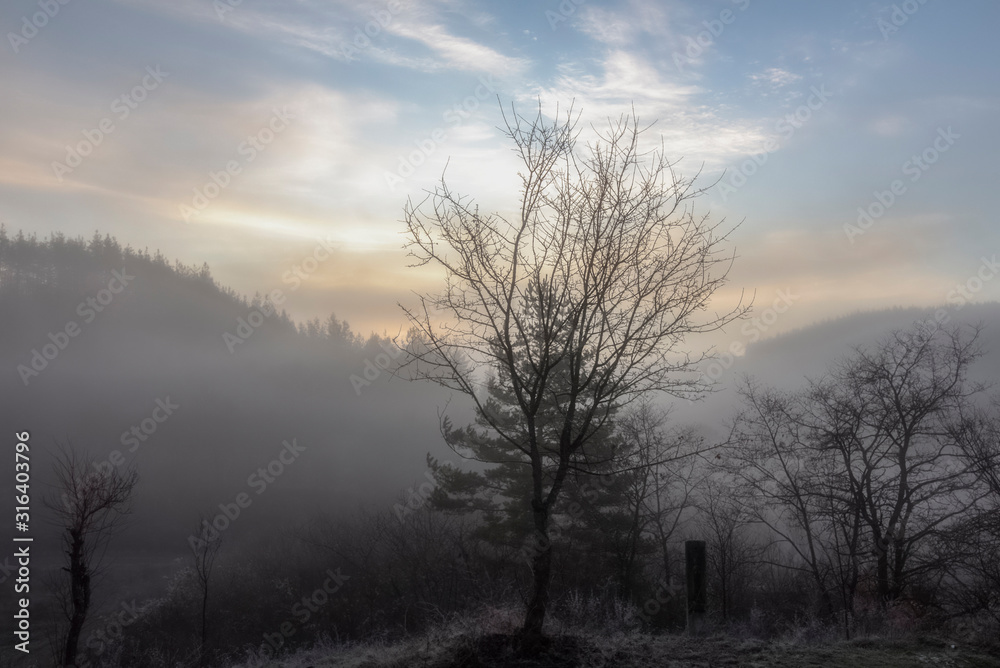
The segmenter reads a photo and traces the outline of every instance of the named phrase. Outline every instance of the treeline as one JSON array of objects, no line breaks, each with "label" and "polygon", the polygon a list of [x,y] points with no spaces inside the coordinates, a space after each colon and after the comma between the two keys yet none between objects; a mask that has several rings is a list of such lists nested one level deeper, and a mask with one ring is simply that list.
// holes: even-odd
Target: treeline
[{"label": "treeline", "polygon": [[[267,300],[259,294],[247,298],[230,287],[220,286],[214,279],[207,263],[198,266],[185,264],[177,260],[171,262],[158,249],[151,254],[148,248],[137,249],[129,245],[123,247],[117,239],[108,234],[102,235],[96,231],[89,241],[82,237],[70,237],[58,232],[40,240],[36,234],[26,235],[20,230],[12,237],[0,223],[0,297],[8,306],[13,302],[57,300],[62,301],[75,297],[83,297],[106,285],[114,270],[126,269],[138,272],[145,278],[152,277],[163,288],[173,285],[190,285],[214,302],[217,309],[234,308],[245,310],[261,308]],[[332,340],[360,345],[366,344],[366,338],[351,331],[348,323],[332,314],[324,321],[318,318],[298,323],[294,322],[283,309],[271,308],[270,327],[316,339],[328,338]]]},{"label": "treeline", "polygon": [[218,287],[212,278],[207,263],[198,268],[177,261],[172,264],[158,250],[151,255],[147,249],[138,250],[128,246],[123,247],[115,238],[95,232],[89,242],[82,237],[70,238],[61,233],[53,233],[47,239],[39,240],[35,234],[26,235],[21,231],[11,238],[4,225],[0,225],[0,294],[10,297],[38,297],[48,294],[82,292],[91,282],[93,277],[106,275],[110,269],[126,263],[157,269],[161,273],[169,273],[181,279],[193,281],[236,299],[235,291]]}]

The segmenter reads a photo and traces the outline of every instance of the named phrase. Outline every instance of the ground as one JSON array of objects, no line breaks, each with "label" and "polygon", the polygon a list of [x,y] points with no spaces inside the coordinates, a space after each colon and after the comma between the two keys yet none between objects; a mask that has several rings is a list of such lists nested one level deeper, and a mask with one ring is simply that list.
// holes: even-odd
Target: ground
[{"label": "ground", "polygon": [[473,638],[466,636],[437,641],[429,639],[379,647],[358,647],[342,650],[315,650],[286,659],[247,664],[247,668],[421,668],[771,668],[908,668],[913,667],[974,668],[1000,667],[1000,649],[961,645],[945,639],[901,640],[865,639],[832,643],[744,640],[727,637],[694,638],[683,636],[628,633],[604,637],[562,636],[551,638],[546,655],[534,660],[518,658],[510,636],[491,634]]}]

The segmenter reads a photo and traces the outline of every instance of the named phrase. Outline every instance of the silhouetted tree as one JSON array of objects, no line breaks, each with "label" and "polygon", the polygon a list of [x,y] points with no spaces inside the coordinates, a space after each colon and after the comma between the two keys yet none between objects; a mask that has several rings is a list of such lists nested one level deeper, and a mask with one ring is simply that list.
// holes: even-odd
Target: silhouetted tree
[{"label": "silhouetted tree", "polygon": [[[640,147],[641,130],[635,115],[618,118],[581,156],[575,152],[577,133],[571,110],[563,120],[547,121],[540,110],[534,119],[505,115],[505,133],[523,164],[521,196],[512,221],[498,214],[484,214],[442,182],[429,196],[431,213],[409,201],[404,211],[411,254],[419,265],[431,263],[446,271],[446,289],[440,294],[422,296],[420,308],[404,310],[420,335],[420,346],[409,346],[416,377],[434,380],[473,399],[478,419],[507,444],[501,452],[486,443],[470,456],[494,465],[512,456],[531,472],[531,486],[521,501],[530,514],[539,546],[532,561],[533,587],[522,630],[523,645],[530,650],[539,644],[549,598],[552,554],[548,538],[551,517],[571,470],[587,471],[604,461],[590,451],[615,412],[652,390],[683,396],[695,394],[701,389],[693,369],[705,356],[692,357],[677,349],[687,335],[714,330],[744,313],[744,306],[699,320],[716,290],[723,284],[731,257],[721,255],[718,226],[694,215],[688,201],[700,194],[659,152],[643,153]],[[489,369],[512,396],[518,419],[515,426],[495,413],[482,386],[482,369]]]},{"label": "silhouetted tree", "polygon": [[762,549],[750,535],[751,517],[745,506],[732,496],[732,490],[726,485],[716,482],[706,485],[700,496],[700,507],[703,512],[704,529],[707,545],[707,565],[716,589],[717,608],[724,621],[729,621],[740,603],[744,601],[749,591],[752,577],[760,569]]},{"label": "silhouetted tree", "polygon": [[92,459],[84,452],[79,452],[68,445],[59,448],[54,461],[55,486],[59,497],[47,500],[46,505],[53,511],[57,523],[62,529],[68,564],[64,569],[69,575],[70,584],[67,614],[69,626],[63,653],[63,665],[70,666],[75,665],[80,634],[89,612],[92,592],[92,578],[99,569],[98,557],[103,551],[112,536],[130,510],[138,473],[133,467],[95,470],[91,468]]},{"label": "silhouetted tree", "polygon": [[866,583],[882,608],[907,595],[909,586],[944,570],[948,557],[931,549],[935,540],[981,508],[985,493],[981,459],[967,457],[969,439],[963,440],[960,425],[984,386],[967,381],[968,369],[979,356],[979,328],[932,328],[919,324],[909,329],[894,331],[870,349],[860,348],[805,391],[794,395],[761,390],[749,383],[743,392],[746,408],[737,420],[732,441],[732,471],[747,488],[743,495],[755,517],[795,550],[819,587],[828,612],[834,612],[833,592],[839,590],[847,633],[856,595]]},{"label": "silhouetted tree", "polygon": [[218,552],[222,544],[222,535],[218,536],[215,540],[208,540],[206,529],[209,525],[210,519],[203,515],[196,532],[202,532],[202,540],[191,541],[192,557],[195,575],[201,598],[200,621],[200,645],[199,656],[201,665],[206,665],[207,619],[207,610],[211,576]]}]

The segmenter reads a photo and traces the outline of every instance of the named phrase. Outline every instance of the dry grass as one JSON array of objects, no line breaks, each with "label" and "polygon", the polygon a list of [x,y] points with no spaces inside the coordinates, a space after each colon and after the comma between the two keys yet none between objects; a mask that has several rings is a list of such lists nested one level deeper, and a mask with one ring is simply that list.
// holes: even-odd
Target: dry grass
[{"label": "dry grass", "polygon": [[628,629],[624,619],[612,620],[607,631],[596,630],[591,624],[571,630],[567,622],[553,619],[551,651],[545,656],[531,661],[518,658],[510,641],[518,626],[519,614],[507,608],[488,608],[476,615],[458,616],[421,637],[393,643],[379,641],[343,646],[326,643],[293,655],[271,659],[262,656],[241,664],[239,668],[665,668],[769,667],[792,668],[908,668],[912,667],[973,668],[1000,667],[1000,651],[937,639],[868,638],[851,641],[820,640],[794,633],[773,641],[725,636],[694,638],[681,635],[655,635]]}]

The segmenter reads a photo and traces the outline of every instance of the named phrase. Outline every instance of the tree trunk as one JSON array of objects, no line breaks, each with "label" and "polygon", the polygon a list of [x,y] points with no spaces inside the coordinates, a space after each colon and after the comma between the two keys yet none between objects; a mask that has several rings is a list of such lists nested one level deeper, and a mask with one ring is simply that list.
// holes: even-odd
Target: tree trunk
[{"label": "tree trunk", "polygon": [[729,618],[729,607],[730,589],[729,587],[730,573],[726,570],[727,566],[723,560],[723,565],[719,577],[720,595],[722,620],[728,622]]},{"label": "tree trunk", "polygon": [[208,586],[206,582],[203,594],[201,612],[201,641],[199,655],[199,661],[202,666],[206,665],[206,646],[207,624],[207,612],[208,590]]},{"label": "tree trunk", "polygon": [[83,537],[77,532],[71,532],[70,566],[69,570],[71,577],[71,598],[72,610],[64,653],[63,666],[75,666],[80,635],[85,621],[90,599],[90,578],[84,557],[84,548]]},{"label": "tree trunk", "polygon": [[705,628],[705,620],[707,604],[706,569],[706,545],[705,541],[690,540],[685,542],[686,578],[687,620],[687,632],[692,635],[703,635]]},{"label": "tree trunk", "polygon": [[903,541],[896,539],[893,544],[893,557],[892,572],[890,588],[890,596],[889,600],[892,601],[902,598],[903,594],[906,558],[906,550]]},{"label": "tree trunk", "polygon": [[666,538],[664,536],[661,540],[662,556],[664,579],[664,581],[671,585],[673,584],[671,569],[671,564],[669,556],[669,552]]},{"label": "tree trunk", "polygon": [[538,548],[532,560],[533,576],[533,593],[527,609],[521,633],[522,650],[527,654],[535,653],[539,650],[543,636],[542,632],[549,596],[549,589],[551,577],[551,564],[552,546],[548,534],[548,510],[536,506],[533,513]]},{"label": "tree trunk", "polygon": [[879,540],[876,541],[877,548],[876,563],[876,575],[877,593],[880,607],[885,607],[888,603],[890,599],[889,566],[889,561],[887,541]]},{"label": "tree trunk", "polygon": [[[628,533],[628,542],[622,572],[622,576],[620,584],[619,597],[622,601],[630,602],[633,598],[635,565],[639,549],[639,539],[642,532],[641,523],[641,498],[636,500]],[[641,494],[646,494],[644,489]]]}]

